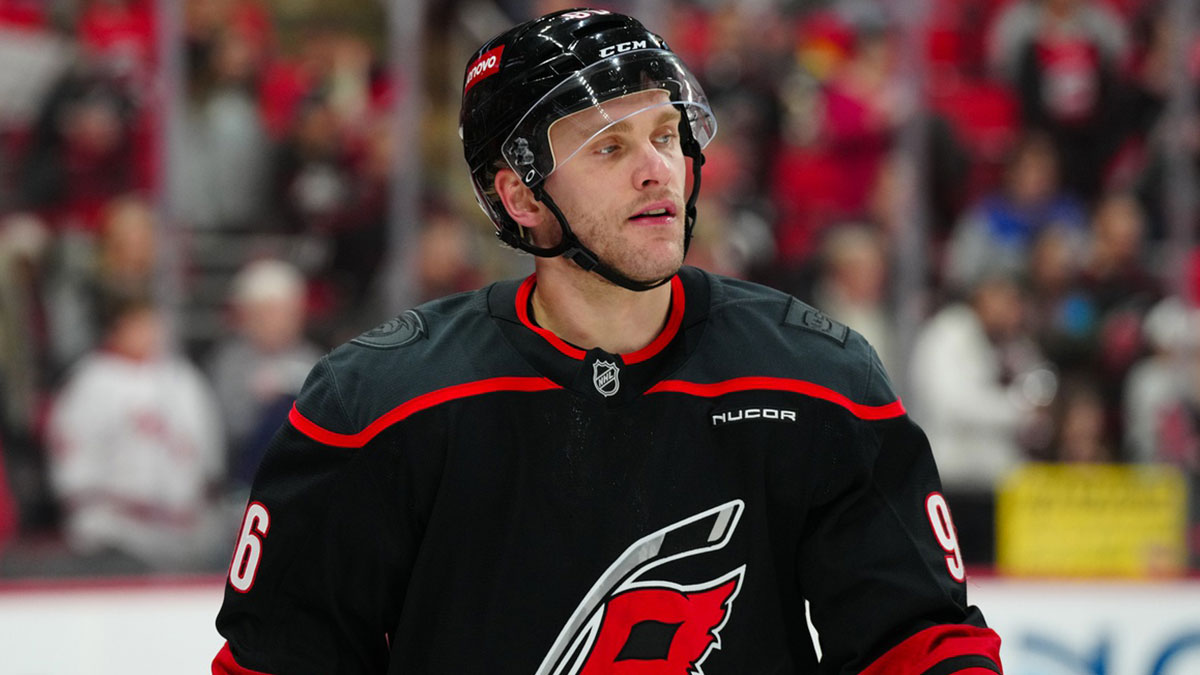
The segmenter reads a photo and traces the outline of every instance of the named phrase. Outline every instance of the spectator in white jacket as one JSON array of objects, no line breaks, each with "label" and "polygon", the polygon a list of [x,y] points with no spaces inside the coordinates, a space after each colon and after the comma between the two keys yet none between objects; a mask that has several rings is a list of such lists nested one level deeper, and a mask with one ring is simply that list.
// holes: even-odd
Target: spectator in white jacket
[{"label": "spectator in white jacket", "polygon": [[214,399],[204,378],[190,362],[165,350],[162,318],[149,300],[125,297],[112,301],[105,313],[103,345],[77,363],[56,402],[49,421],[51,483],[63,507],[66,542],[73,553],[93,557],[122,556],[153,570],[186,570],[217,567],[224,543],[211,489],[223,472],[223,435]]},{"label": "spectator in white jacket", "polygon": [[1021,433],[1037,420],[1053,397],[1056,381],[1024,327],[1025,302],[1015,281],[1004,275],[987,275],[974,287],[969,302],[950,304],[930,319],[918,336],[911,361],[910,411],[928,434],[947,496],[955,513],[965,554],[981,563],[991,557],[994,545],[992,538],[995,485],[1025,460]]}]

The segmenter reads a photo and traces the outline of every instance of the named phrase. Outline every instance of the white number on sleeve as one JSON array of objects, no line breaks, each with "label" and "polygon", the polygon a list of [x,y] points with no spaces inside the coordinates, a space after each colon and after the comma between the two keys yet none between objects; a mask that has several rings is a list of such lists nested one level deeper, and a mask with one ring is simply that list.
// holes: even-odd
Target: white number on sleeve
[{"label": "white number on sleeve", "polygon": [[965,569],[959,544],[948,505],[943,495],[934,491],[926,498],[926,508],[933,532],[941,548],[946,552],[945,560],[949,573],[956,581],[961,582],[965,581]]},{"label": "white number on sleeve", "polygon": [[247,593],[253,585],[262,554],[263,540],[267,535],[270,523],[270,514],[265,506],[257,502],[253,502],[248,505],[243,522],[231,565],[229,579],[232,586],[241,593]]}]

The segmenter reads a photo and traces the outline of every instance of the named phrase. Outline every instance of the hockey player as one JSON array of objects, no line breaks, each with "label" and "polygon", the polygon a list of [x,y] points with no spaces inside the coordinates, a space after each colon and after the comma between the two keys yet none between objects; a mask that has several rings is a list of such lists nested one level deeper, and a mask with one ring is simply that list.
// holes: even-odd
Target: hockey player
[{"label": "hockey player", "polygon": [[967,601],[962,557],[925,436],[904,413],[873,351],[860,336],[785,294],[682,266],[693,228],[703,149],[717,128],[700,85],[661,39],[630,17],[595,9],[561,11],[513,28],[484,45],[467,63],[461,121],[465,153],[479,200],[505,243],[538,256],[535,276],[424,304],[338,348],[319,362],[261,465],[236,545],[218,628],[228,641],[213,663],[213,673],[511,673],[525,675],[847,673],[933,675],[999,673],[999,639]]}]

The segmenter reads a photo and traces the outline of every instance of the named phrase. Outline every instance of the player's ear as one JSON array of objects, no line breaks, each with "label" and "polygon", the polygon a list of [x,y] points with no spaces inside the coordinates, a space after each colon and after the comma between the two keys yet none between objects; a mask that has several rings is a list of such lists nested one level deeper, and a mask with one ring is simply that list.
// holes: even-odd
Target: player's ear
[{"label": "player's ear", "polygon": [[498,171],[494,179],[494,186],[496,191],[509,215],[521,226],[527,228],[535,228],[545,220],[547,209],[541,202],[536,199],[531,189],[525,185],[511,169],[503,168]]}]

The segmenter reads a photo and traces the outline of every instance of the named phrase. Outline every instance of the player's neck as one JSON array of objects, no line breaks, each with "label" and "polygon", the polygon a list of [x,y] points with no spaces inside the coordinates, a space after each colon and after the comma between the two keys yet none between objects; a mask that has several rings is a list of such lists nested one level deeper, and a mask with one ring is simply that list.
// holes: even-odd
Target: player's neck
[{"label": "player's neck", "polygon": [[649,291],[635,292],[612,284],[592,273],[556,265],[538,265],[538,282],[532,298],[534,320],[564,340],[585,349],[598,347],[613,354],[631,353],[649,345],[659,334],[665,325],[671,307],[671,284],[665,284]]}]

